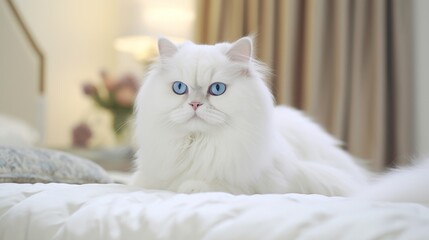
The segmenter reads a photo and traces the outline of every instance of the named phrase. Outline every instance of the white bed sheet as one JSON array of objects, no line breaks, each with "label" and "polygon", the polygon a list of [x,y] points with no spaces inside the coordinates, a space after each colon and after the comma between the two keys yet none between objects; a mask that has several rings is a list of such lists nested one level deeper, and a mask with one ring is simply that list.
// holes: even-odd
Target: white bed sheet
[{"label": "white bed sheet", "polygon": [[159,191],[150,191],[118,184],[97,184],[79,185],[57,184],[0,184],[0,239],[119,239],[338,239],[429,239],[429,207],[410,203],[390,203],[363,201],[345,198],[295,194],[273,195],[234,196],[226,193],[177,194]]}]

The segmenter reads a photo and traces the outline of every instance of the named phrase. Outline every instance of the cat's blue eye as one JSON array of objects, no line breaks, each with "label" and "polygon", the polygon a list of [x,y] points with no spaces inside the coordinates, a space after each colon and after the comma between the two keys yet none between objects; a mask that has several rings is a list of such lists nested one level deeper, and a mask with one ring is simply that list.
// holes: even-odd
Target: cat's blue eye
[{"label": "cat's blue eye", "polygon": [[175,93],[179,95],[182,95],[186,93],[188,89],[187,85],[185,83],[178,81],[177,81],[173,83],[172,88]]},{"label": "cat's blue eye", "polygon": [[214,82],[216,83],[211,84],[209,88],[209,93],[214,96],[218,96],[223,94],[226,90],[226,85],[224,83],[218,82]]}]

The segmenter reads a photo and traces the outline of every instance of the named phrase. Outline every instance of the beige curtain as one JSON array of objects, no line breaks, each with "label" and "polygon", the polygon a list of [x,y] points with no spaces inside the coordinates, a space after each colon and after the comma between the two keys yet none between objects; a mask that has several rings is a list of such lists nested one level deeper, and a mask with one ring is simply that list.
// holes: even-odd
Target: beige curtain
[{"label": "beige curtain", "polygon": [[412,78],[411,73],[411,1],[392,0],[197,0],[197,17],[196,42],[213,43],[223,41],[233,41],[243,36],[255,34],[257,49],[256,56],[271,67],[274,73],[271,82],[272,89],[278,103],[291,105],[305,111],[334,135],[344,141],[346,149],[356,156],[370,161],[370,166],[374,169],[379,170],[386,166],[406,163],[411,157],[412,152],[411,103]]}]

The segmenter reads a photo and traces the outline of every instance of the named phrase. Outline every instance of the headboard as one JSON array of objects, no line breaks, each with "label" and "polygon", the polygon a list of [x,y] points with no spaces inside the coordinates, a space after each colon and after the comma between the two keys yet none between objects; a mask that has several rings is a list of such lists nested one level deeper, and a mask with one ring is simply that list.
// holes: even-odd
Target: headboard
[{"label": "headboard", "polygon": [[29,125],[35,128],[43,135],[43,109],[44,77],[45,61],[43,54],[21,16],[19,10],[13,0],[7,0],[5,1],[0,1],[0,34],[1,38],[0,45],[0,114],[14,117],[24,121]]}]

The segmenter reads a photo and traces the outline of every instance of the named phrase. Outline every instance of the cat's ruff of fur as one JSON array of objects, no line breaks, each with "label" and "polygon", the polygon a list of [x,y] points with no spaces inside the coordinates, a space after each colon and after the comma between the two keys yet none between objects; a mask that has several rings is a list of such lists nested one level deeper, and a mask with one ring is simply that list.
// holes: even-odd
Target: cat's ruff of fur
[{"label": "cat's ruff of fur", "polygon": [[[152,66],[136,99],[136,137],[139,147],[133,184],[152,189],[161,189],[180,192],[226,191],[235,194],[274,193],[311,193],[327,195],[352,195],[364,188],[369,181],[370,175],[366,170],[354,162],[351,156],[339,147],[340,143],[299,111],[286,107],[275,107],[271,93],[264,83],[264,68],[252,58],[252,39],[245,37],[231,44],[227,43],[212,45],[197,45],[190,42],[177,46],[166,39],[159,39],[160,60]],[[225,93],[219,96],[213,96],[208,93],[209,85],[216,82],[224,83],[227,87]],[[172,84],[176,81],[183,82],[188,88],[186,94],[178,95],[172,91]],[[201,106],[193,110],[192,102],[199,102]]]}]

